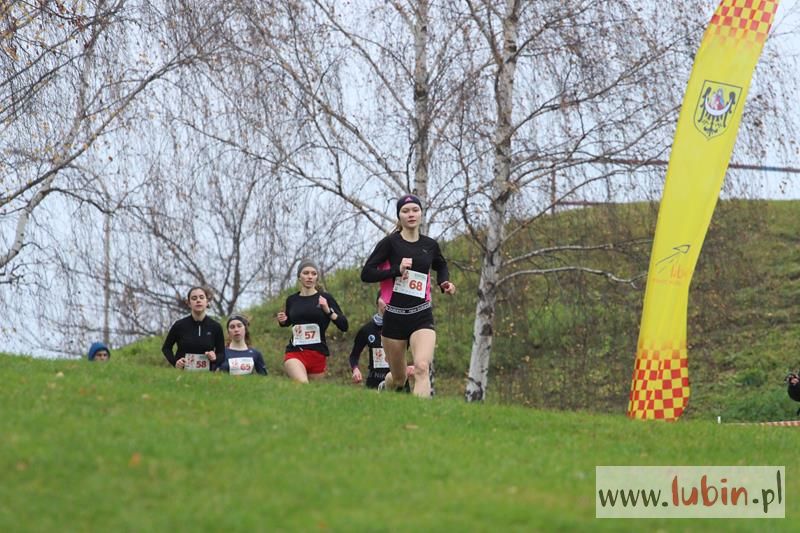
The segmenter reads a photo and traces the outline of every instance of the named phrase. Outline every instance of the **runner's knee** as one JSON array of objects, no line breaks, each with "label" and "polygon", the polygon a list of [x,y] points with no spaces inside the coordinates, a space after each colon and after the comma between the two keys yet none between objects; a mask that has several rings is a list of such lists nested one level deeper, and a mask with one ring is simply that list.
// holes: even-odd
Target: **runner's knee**
[{"label": "runner's knee", "polygon": [[427,378],[429,371],[429,362],[425,361],[419,361],[414,363],[414,375],[416,379]]}]

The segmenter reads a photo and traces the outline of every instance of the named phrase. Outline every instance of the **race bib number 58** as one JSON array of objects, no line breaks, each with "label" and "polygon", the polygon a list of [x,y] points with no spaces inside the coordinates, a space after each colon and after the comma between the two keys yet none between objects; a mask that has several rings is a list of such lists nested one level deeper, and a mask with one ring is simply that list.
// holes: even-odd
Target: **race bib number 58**
[{"label": "race bib number 58", "polygon": [[185,356],[185,364],[184,369],[187,371],[208,371],[210,368],[210,363],[208,357],[204,354],[191,354],[187,353]]},{"label": "race bib number 58", "polygon": [[396,277],[393,289],[394,292],[415,296],[424,299],[426,290],[428,278],[427,274],[418,272],[411,270],[406,270],[407,277]]},{"label": "race bib number 58", "polygon": [[293,345],[296,346],[312,344],[316,344],[320,342],[320,330],[319,325],[311,323],[313,324],[298,324],[293,327]]}]

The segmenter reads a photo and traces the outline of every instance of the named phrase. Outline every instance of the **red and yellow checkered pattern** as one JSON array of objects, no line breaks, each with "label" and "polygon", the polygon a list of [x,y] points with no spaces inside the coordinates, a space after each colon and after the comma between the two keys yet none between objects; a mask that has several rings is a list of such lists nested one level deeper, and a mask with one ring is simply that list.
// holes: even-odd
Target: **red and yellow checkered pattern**
[{"label": "red and yellow checkered pattern", "polygon": [[724,41],[735,40],[737,44],[757,45],[762,46],[766,39],[778,7],[778,0],[723,0],[718,7],[710,22],[708,33],[712,38],[720,38]]},{"label": "red and yellow checkered pattern", "polygon": [[628,417],[642,419],[657,419],[673,421],[679,418],[688,404],[690,390],[688,372],[688,357],[686,341],[677,343],[667,342],[658,347],[651,343],[640,343],[633,375],[628,410]]}]

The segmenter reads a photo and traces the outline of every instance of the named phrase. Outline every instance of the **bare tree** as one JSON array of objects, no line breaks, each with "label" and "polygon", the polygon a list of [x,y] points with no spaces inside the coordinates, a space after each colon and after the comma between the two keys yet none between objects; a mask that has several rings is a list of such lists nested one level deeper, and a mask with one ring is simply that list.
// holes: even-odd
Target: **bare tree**
[{"label": "bare tree", "polygon": [[[459,27],[433,24],[428,0],[350,5],[344,15],[336,2],[317,0],[311,3],[277,2],[270,4],[270,16],[265,16],[264,7],[247,3],[235,4],[248,30],[232,36],[230,46],[239,48],[238,60],[271,81],[292,120],[293,131],[289,135],[271,128],[259,128],[257,142],[247,142],[241,137],[226,140],[251,156],[279,164],[287,177],[298,179],[315,189],[342,198],[351,210],[373,224],[377,230],[386,230],[394,221],[391,202],[405,192],[415,191],[429,206],[428,223],[436,224],[441,205],[448,201],[447,176],[435,163],[432,155],[444,146],[442,132],[458,109],[448,103],[458,86],[451,71],[458,62]],[[273,96],[263,92],[239,107],[240,119],[252,125],[264,124],[261,110]],[[446,11],[437,6],[437,17],[446,17]],[[429,198],[430,189],[438,194]]]},{"label": "bare tree", "polygon": [[0,215],[5,223],[14,219],[14,230],[4,235],[9,242],[0,253],[0,272],[7,278],[13,261],[24,249],[33,213],[51,193],[67,189],[74,164],[102,137],[120,126],[120,116],[148,86],[174,69],[188,64],[202,53],[194,47],[198,40],[179,43],[152,65],[148,60],[133,66],[124,54],[129,53],[132,57],[144,53],[133,29],[126,21],[128,17],[137,17],[141,27],[162,22],[156,11],[146,4],[129,6],[122,0],[98,0],[79,4],[12,2],[3,12],[2,81],[0,85],[0,122],[2,126],[4,189],[0,195]]},{"label": "bare tree", "polygon": [[[48,303],[58,294],[52,291],[54,273],[69,300],[74,295],[88,292],[77,279],[62,279],[72,272],[86,271],[74,258],[67,260],[68,243],[73,236],[85,234],[71,223],[93,219],[80,211],[91,205],[103,216],[108,216],[110,204],[121,202],[129,192],[125,180],[114,181],[119,165],[136,164],[121,153],[135,124],[150,119],[146,104],[137,108],[137,104],[152,97],[156,82],[168,80],[190,66],[207,61],[214,55],[209,40],[226,22],[226,13],[209,9],[202,3],[187,1],[165,3],[145,1],[97,0],[83,3],[41,2],[11,2],[4,5],[0,20],[2,35],[0,93],[0,171],[3,175],[3,187],[0,191],[0,229],[4,241],[0,253],[0,285],[13,284],[20,301],[29,300],[23,293],[40,295],[46,310],[59,308]],[[66,234],[65,227],[76,230]]]},{"label": "bare tree", "polygon": [[[487,47],[485,68],[494,105],[493,113],[471,117],[475,129],[488,122],[494,126],[477,140],[493,157],[491,179],[482,180],[476,171],[463,205],[464,221],[482,253],[472,352],[465,396],[468,401],[485,399],[499,288],[528,276],[575,272],[601,276],[613,282],[633,283],[642,273],[616,274],[611,269],[582,262],[579,255],[594,250],[621,251],[621,242],[591,243],[567,242],[526,250],[514,257],[508,251],[508,243],[559,205],[587,198],[615,199],[627,176],[645,177],[642,166],[666,152],[694,48],[699,40],[706,15],[702,10],[652,6],[637,9],[623,1],[537,3],[535,11],[530,4],[514,0],[503,1],[466,1],[476,35],[480,35]],[[774,78],[767,91],[779,91],[779,80]],[[758,155],[757,142],[744,147]],[[628,181],[628,187],[642,189],[642,183]],[[753,132],[765,133],[756,121]],[[479,85],[472,94],[482,94]]]}]

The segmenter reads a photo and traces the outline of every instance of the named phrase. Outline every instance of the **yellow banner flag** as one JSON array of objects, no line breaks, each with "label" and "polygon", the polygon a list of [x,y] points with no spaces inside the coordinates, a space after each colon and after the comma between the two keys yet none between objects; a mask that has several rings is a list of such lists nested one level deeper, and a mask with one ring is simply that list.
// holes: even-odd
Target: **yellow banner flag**
[{"label": "yellow banner flag", "polygon": [[628,409],[630,418],[677,420],[687,406],[690,393],[686,331],[689,286],[718,196],[735,142],[750,81],[778,7],[778,0],[722,0],[710,21],[697,54],[679,116],[667,172],[650,261]]}]

